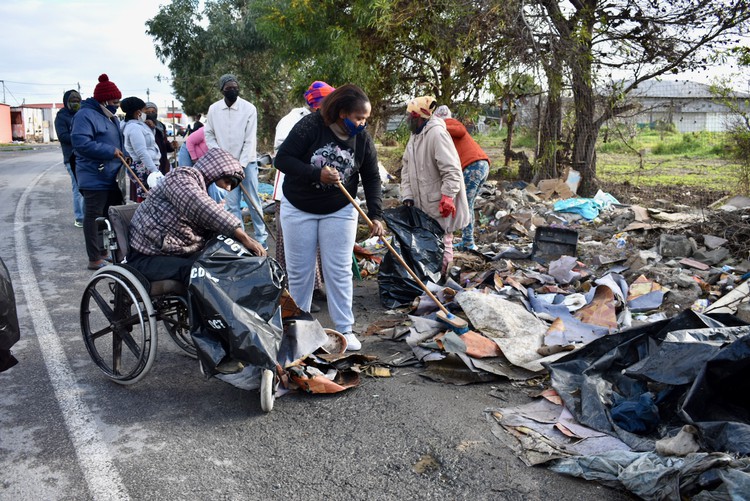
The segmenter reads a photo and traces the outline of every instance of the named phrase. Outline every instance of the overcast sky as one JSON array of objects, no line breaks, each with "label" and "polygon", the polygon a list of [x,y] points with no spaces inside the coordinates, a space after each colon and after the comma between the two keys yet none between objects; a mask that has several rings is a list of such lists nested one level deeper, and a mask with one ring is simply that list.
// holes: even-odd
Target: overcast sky
[{"label": "overcast sky", "polygon": [[[169,69],[156,58],[153,40],[145,32],[145,22],[156,15],[160,4],[167,4],[168,0],[24,0],[18,1],[0,0],[0,80],[4,81],[4,97],[0,92],[0,100],[14,107],[21,104],[61,102],[64,91],[79,86],[83,98],[91,97],[99,75],[105,72],[118,87],[124,97],[135,95],[146,101],[148,88],[151,99],[163,112],[173,98],[169,81]],[[156,75],[166,76],[168,80],[159,82]]]},{"label": "overcast sky", "polygon": [[[124,97],[134,95],[146,100],[149,88],[150,98],[164,112],[172,100],[169,69],[157,60],[152,39],[145,32],[145,22],[156,15],[161,4],[169,4],[168,0],[0,0],[0,80],[4,80],[4,96],[0,93],[0,99],[12,106],[37,103],[61,102],[64,91],[79,86],[83,98],[91,97],[99,75],[105,72],[121,91]],[[728,73],[726,68],[714,68],[707,72],[676,75],[668,78],[710,83],[713,78]],[[736,90],[748,91],[750,86],[746,77],[734,78]],[[158,74],[167,78],[162,81],[157,80]]]}]

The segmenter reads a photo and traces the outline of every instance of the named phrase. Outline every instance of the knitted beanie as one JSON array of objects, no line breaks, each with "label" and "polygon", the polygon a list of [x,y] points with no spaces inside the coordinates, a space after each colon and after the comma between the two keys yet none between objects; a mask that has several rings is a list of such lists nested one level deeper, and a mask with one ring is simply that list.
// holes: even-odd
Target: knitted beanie
[{"label": "knitted beanie", "polygon": [[308,104],[313,110],[317,110],[321,105],[324,98],[336,89],[325,82],[321,81],[314,81],[304,94],[304,96]]},{"label": "knitted beanie", "polygon": [[445,105],[441,105],[435,110],[434,115],[435,116],[444,119],[448,118],[452,118],[452,114],[450,109]]},{"label": "knitted beanie", "polygon": [[153,102],[149,101],[145,103],[145,108],[152,108],[158,112],[158,106]]},{"label": "knitted beanie", "polygon": [[146,107],[146,103],[139,98],[134,96],[123,99],[120,104],[120,108],[129,116],[132,116],[135,111],[142,109]]},{"label": "knitted beanie", "polygon": [[108,76],[105,74],[101,74],[98,79],[99,83],[95,87],[93,95],[94,99],[101,103],[110,100],[120,99],[122,95],[115,83],[110,81]]},{"label": "knitted beanie", "polygon": [[231,74],[226,74],[222,76],[221,75],[219,82],[219,91],[223,91],[225,85],[230,82],[232,81],[237,82],[237,80],[235,76]]}]

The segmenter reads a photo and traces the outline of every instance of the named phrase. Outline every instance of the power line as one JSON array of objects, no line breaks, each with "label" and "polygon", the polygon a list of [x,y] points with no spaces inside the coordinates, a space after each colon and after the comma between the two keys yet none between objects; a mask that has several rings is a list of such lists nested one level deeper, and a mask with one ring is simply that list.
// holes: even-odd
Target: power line
[{"label": "power line", "polygon": [[4,80],[4,82],[24,85],[47,86],[70,86],[78,84],[76,83],[37,83],[23,82]]}]

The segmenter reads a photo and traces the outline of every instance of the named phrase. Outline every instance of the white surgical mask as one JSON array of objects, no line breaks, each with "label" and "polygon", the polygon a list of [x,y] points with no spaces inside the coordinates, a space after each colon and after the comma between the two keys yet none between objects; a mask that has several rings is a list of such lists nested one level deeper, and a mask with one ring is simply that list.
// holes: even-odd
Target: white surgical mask
[{"label": "white surgical mask", "polygon": [[145,122],[146,118],[146,117],[145,113],[141,112],[138,117],[138,120],[141,122]]}]

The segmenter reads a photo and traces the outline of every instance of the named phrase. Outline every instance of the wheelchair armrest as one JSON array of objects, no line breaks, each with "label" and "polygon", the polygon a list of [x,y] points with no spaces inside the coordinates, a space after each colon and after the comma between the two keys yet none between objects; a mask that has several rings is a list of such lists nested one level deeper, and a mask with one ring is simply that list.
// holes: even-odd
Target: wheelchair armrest
[{"label": "wheelchair armrest", "polygon": [[109,218],[104,217],[97,217],[95,221],[96,221],[97,232],[98,231],[112,230],[111,229],[110,223],[108,219]]}]

